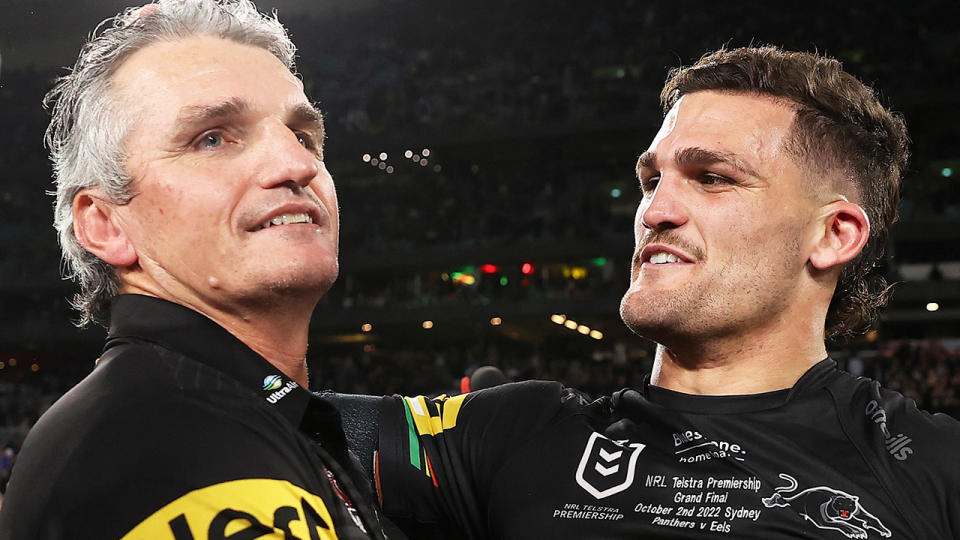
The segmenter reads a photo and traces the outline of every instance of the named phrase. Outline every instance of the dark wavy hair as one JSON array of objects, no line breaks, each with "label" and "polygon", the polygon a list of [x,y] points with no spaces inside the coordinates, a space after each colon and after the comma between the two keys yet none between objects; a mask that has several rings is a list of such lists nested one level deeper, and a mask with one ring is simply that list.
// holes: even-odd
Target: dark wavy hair
[{"label": "dark wavy hair", "polygon": [[811,171],[841,176],[856,189],[856,195],[870,222],[869,239],[861,253],[843,268],[828,310],[825,325],[826,338],[834,340],[846,340],[866,331],[876,319],[880,309],[886,304],[890,289],[879,267],[891,225],[896,221],[899,201],[901,176],[907,164],[909,139],[902,118],[882,105],[873,90],[845,71],[838,60],[813,53],[785,51],[772,46],[719,50],[705,55],[693,65],[672,70],[660,95],[665,114],[683,95],[708,90],[765,95],[793,102],[798,107],[787,148],[801,166]]}]

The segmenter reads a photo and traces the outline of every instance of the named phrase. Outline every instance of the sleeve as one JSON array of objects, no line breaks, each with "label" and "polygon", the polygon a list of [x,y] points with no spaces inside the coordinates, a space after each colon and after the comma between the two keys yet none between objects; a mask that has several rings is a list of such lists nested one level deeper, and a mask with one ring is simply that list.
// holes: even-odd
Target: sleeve
[{"label": "sleeve", "polygon": [[960,539],[960,421],[942,413],[932,414],[919,409],[914,401],[898,395],[894,403],[884,407],[891,411],[888,431],[889,437],[886,447],[899,466],[894,468],[897,473],[899,486],[903,488],[900,493],[917,507],[917,515],[927,514],[925,522],[937,530],[937,537],[930,531],[925,533],[929,538]]},{"label": "sleeve", "polygon": [[558,383],[526,380],[453,397],[440,396],[436,398],[388,396],[381,401],[378,449],[375,458],[375,476],[378,495],[385,514],[392,518],[420,523],[440,523],[456,529],[463,538],[486,538],[486,502],[498,472],[512,456],[514,449],[534,438],[539,429],[548,424],[561,409],[567,391]]},{"label": "sleeve", "polygon": [[942,413],[932,414],[919,409],[915,401],[873,383],[853,401],[849,413],[859,418],[858,424],[865,426],[865,438],[873,441],[868,450],[874,457],[871,461],[904,515],[913,517],[910,521],[919,537],[953,539],[960,538],[960,464],[960,421]]}]

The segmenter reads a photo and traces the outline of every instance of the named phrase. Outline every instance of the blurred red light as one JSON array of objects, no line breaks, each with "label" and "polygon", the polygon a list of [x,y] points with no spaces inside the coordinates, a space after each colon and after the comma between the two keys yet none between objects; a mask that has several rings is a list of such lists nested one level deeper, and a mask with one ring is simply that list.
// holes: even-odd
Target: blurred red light
[{"label": "blurred red light", "polygon": [[481,266],[481,270],[483,273],[490,274],[495,273],[498,271],[498,267],[492,264],[484,264]]},{"label": "blurred red light", "polygon": [[521,270],[522,273],[527,275],[532,274],[534,269],[532,264],[530,263],[523,263]]}]

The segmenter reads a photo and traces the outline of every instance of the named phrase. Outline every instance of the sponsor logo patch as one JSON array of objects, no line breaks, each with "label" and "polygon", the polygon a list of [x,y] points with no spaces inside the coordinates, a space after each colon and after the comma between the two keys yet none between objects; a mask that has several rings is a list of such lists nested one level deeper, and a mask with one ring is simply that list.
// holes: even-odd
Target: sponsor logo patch
[{"label": "sponsor logo patch", "polygon": [[625,490],[632,485],[635,477],[636,462],[645,445],[638,443],[627,444],[627,441],[614,441],[598,433],[593,432],[587,442],[576,473],[576,481],[580,486],[597,499],[601,499]]},{"label": "sponsor logo patch", "polygon": [[275,390],[281,387],[282,383],[282,378],[278,375],[271,375],[263,378],[263,387],[262,387],[264,391],[270,391]]},{"label": "sponsor logo patch", "polygon": [[272,404],[276,404],[280,400],[290,393],[292,390],[298,386],[295,381],[291,380],[277,390],[273,392],[266,397],[266,401]]},{"label": "sponsor logo patch", "polygon": [[325,540],[338,539],[329,511],[321,498],[287,481],[272,479],[243,479],[213,485],[192,491],[171,502],[148,517],[124,536],[122,540],[160,539],[179,540],[208,540],[234,538],[293,538]]},{"label": "sponsor logo patch", "polygon": [[865,407],[865,415],[878,427],[884,438],[884,444],[889,454],[899,461],[905,461],[914,452],[910,445],[912,440],[909,436],[902,433],[894,434],[890,429],[887,420],[886,412],[878,402],[874,400],[870,400]]},{"label": "sponsor logo patch", "polygon": [[732,458],[742,462],[747,453],[739,444],[727,441],[709,439],[699,432],[694,430],[673,433],[673,438],[675,453],[680,463],[690,463],[706,461],[719,458]]}]

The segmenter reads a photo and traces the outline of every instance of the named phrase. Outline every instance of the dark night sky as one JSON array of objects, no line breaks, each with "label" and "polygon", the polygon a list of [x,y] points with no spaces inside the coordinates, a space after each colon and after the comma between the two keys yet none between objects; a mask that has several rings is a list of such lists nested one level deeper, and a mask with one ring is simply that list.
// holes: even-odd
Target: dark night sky
[{"label": "dark night sky", "polygon": [[[99,22],[121,11],[134,2],[124,0],[0,0],[0,53],[4,67],[19,67],[30,64],[46,67],[72,65],[80,46],[87,35]],[[320,2],[309,2],[301,0],[263,0],[256,3],[262,11],[277,10],[282,20],[293,20],[304,15],[319,16],[336,11],[347,12],[368,7],[377,4],[376,0],[324,0]]]}]

